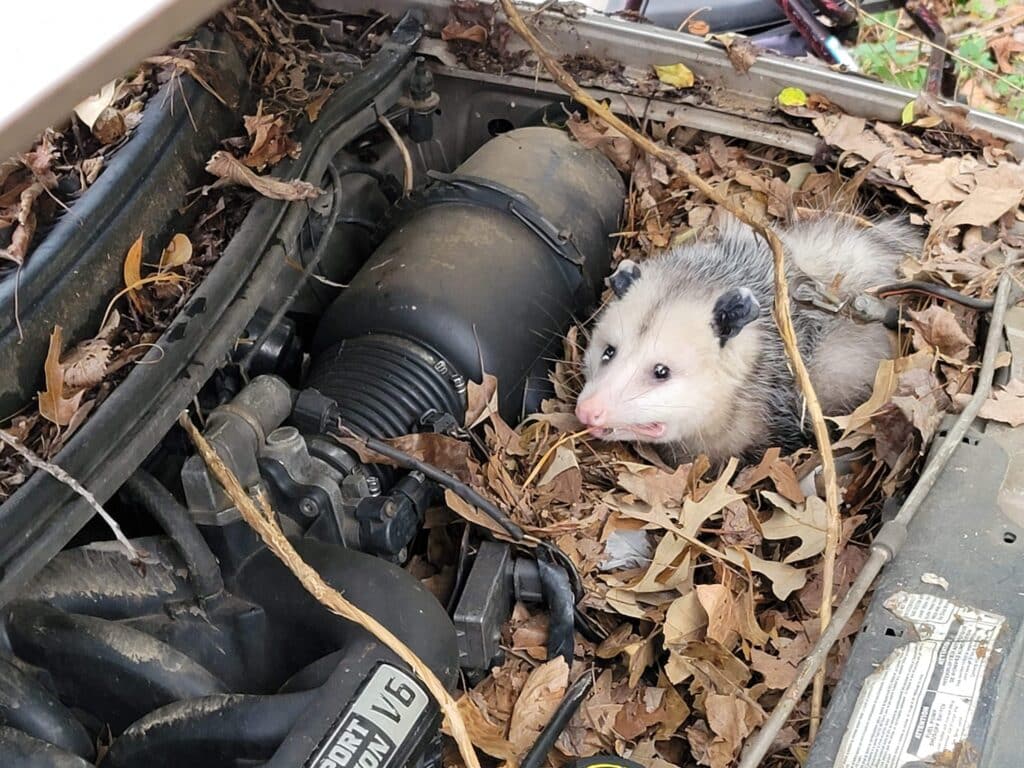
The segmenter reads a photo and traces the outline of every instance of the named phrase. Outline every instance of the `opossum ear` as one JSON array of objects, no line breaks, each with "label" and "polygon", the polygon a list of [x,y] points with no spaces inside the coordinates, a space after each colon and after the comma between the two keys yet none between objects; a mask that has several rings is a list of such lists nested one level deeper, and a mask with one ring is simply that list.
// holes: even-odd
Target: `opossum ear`
[{"label": "opossum ear", "polygon": [[614,273],[607,280],[608,284],[617,298],[622,298],[633,284],[641,275],[639,266],[632,260],[628,259],[621,261]]},{"label": "opossum ear", "polygon": [[720,296],[715,303],[713,310],[712,325],[714,331],[720,342],[720,346],[724,346],[727,340],[735,336],[747,325],[757,319],[760,313],[760,305],[752,292],[746,286],[729,290]]}]

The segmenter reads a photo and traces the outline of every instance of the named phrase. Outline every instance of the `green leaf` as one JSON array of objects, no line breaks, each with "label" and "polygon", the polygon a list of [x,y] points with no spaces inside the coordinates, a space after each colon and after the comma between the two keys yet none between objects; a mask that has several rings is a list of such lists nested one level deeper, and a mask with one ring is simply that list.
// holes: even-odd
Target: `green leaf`
[{"label": "green leaf", "polygon": [[683,63],[671,64],[673,65],[657,66],[654,67],[659,80],[667,85],[677,88],[689,88],[694,85],[695,79],[693,72]]},{"label": "green leaf", "polygon": [[906,125],[910,124],[914,121],[915,113],[915,101],[912,100],[906,104],[901,114],[901,124]]},{"label": "green leaf", "polygon": [[806,106],[808,98],[806,93],[799,88],[793,87],[786,87],[777,95],[778,102],[781,106],[790,107],[795,107]]}]

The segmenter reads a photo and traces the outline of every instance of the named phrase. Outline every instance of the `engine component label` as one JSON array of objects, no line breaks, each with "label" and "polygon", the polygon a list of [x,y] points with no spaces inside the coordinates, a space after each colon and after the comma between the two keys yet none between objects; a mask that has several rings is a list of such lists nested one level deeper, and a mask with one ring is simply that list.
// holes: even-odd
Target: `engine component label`
[{"label": "engine component label", "polygon": [[894,615],[912,625],[919,639],[897,648],[873,674],[865,680],[833,768],[899,768],[907,763],[926,760],[955,746],[967,738],[995,642],[1005,622],[1005,617],[956,604],[939,596],[898,592],[883,604]]},{"label": "engine component label", "polygon": [[387,768],[393,763],[403,744],[429,707],[430,699],[417,680],[401,669],[382,663],[374,671],[350,706],[343,712],[336,725],[310,760],[306,761],[306,768]]}]

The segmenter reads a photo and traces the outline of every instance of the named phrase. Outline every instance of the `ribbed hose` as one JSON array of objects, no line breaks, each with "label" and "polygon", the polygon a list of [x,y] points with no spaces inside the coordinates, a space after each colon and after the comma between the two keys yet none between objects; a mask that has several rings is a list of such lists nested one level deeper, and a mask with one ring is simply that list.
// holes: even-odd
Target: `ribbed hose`
[{"label": "ribbed hose", "polygon": [[423,415],[431,411],[452,414],[460,423],[465,411],[465,404],[446,364],[421,346],[397,337],[382,335],[374,335],[343,341],[318,356],[308,379],[308,386],[315,388],[338,403],[342,421],[358,433],[382,439],[395,437],[415,431]]}]

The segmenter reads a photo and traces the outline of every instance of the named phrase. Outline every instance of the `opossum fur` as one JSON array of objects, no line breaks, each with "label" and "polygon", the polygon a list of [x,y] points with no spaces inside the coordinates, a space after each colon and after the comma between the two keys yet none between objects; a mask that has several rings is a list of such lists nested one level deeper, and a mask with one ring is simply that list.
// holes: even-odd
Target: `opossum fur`
[{"label": "opossum fur", "polygon": [[[608,281],[616,296],[604,307],[593,328],[584,360],[585,385],[577,401],[577,416],[595,434],[607,440],[634,440],[655,443],[665,460],[678,464],[702,453],[717,464],[734,456],[751,462],[772,445],[791,451],[806,442],[808,431],[802,402],[771,311],[774,298],[772,255],[768,246],[747,227],[730,218],[715,239],[672,249],[637,264],[625,261]],[[922,243],[912,228],[895,220],[880,220],[867,227],[848,216],[826,214],[778,231],[786,257],[788,283],[809,277],[844,299],[894,279],[897,265],[904,256],[919,252]],[[892,356],[893,339],[881,324],[859,324],[845,317],[791,302],[791,312],[801,352],[826,415],[847,413],[869,396],[879,360]]]}]

